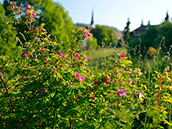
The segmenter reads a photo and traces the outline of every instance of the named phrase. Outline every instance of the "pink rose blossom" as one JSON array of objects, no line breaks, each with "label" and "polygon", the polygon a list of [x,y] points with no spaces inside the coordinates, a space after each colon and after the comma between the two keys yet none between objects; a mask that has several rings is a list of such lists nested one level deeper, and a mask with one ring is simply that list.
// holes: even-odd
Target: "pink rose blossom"
[{"label": "pink rose blossom", "polygon": [[45,62],[48,58],[46,57],[44,58]]},{"label": "pink rose blossom", "polygon": [[79,73],[76,73],[76,77],[79,77]]},{"label": "pink rose blossom", "polygon": [[27,53],[28,52],[23,51],[23,57],[27,58],[26,57],[28,56]]},{"label": "pink rose blossom", "polygon": [[84,77],[82,76],[80,76],[79,79],[79,81],[84,81]]},{"label": "pink rose blossom", "polygon": [[29,6],[28,4],[25,8],[25,10],[27,10],[31,8],[30,4]]},{"label": "pink rose blossom", "polygon": [[88,57],[85,57],[84,61],[87,61]]},{"label": "pink rose blossom", "polygon": [[60,56],[64,55],[60,52],[62,51],[58,51],[59,56]]},{"label": "pink rose blossom", "polygon": [[110,77],[107,77],[106,79],[106,83],[109,83]]},{"label": "pink rose blossom", "polygon": [[76,97],[81,98],[81,95],[80,94]]},{"label": "pink rose blossom", "polygon": [[142,92],[139,93],[139,98],[142,98]]},{"label": "pink rose blossom", "polygon": [[35,16],[34,11],[30,16],[30,18],[33,18]]},{"label": "pink rose blossom", "polygon": [[24,80],[28,79],[26,78],[28,77],[24,77]]},{"label": "pink rose blossom", "polygon": [[131,77],[129,83],[130,81],[130,85],[132,83],[132,79]]},{"label": "pink rose blossom", "polygon": [[79,58],[80,56],[80,54],[76,53],[76,57]]},{"label": "pink rose blossom", "polygon": [[117,95],[120,97],[125,97],[126,95],[126,90],[124,91],[123,89],[119,89],[118,91],[117,89]]},{"label": "pink rose blossom", "polygon": [[123,58],[126,56],[123,54],[120,55],[122,59]]},{"label": "pink rose blossom", "polygon": [[94,81],[94,84],[98,84],[98,81]]}]

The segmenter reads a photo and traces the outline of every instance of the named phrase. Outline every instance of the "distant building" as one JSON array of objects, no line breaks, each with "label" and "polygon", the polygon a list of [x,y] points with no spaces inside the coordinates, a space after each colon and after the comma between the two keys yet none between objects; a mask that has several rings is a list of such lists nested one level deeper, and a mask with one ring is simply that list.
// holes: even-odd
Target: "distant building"
[{"label": "distant building", "polygon": [[132,37],[135,38],[139,38],[142,33],[146,30],[149,29],[147,28],[151,26],[149,21],[148,24],[149,25],[143,25],[143,20],[140,26],[140,27],[137,28],[131,32]]},{"label": "distant building", "polygon": [[121,32],[115,31],[115,35],[116,34],[118,40],[119,40],[123,38],[123,34]]},{"label": "distant building", "polygon": [[92,29],[90,28],[95,28],[96,27],[94,23],[94,19],[93,10],[92,13],[91,22],[89,28]]}]

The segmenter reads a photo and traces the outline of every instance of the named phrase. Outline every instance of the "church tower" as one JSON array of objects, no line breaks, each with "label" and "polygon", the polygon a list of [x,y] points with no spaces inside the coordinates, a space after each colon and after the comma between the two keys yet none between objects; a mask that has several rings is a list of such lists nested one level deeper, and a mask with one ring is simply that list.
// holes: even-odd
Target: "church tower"
[{"label": "church tower", "polygon": [[90,28],[95,28],[94,20],[93,11],[92,9],[92,15],[91,19]]}]

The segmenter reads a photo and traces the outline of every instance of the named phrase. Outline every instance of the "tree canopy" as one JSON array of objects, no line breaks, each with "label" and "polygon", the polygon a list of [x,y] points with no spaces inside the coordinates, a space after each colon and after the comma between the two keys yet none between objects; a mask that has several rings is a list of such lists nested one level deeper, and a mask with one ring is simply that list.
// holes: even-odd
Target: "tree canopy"
[{"label": "tree canopy", "polygon": [[17,33],[13,28],[12,24],[10,24],[11,18],[9,17],[5,17],[5,11],[2,5],[1,4],[0,2],[0,56],[4,55],[8,55],[10,57],[17,57],[18,54],[17,53],[19,49],[16,45],[17,44],[16,37]]},{"label": "tree canopy", "polygon": [[93,35],[97,40],[98,45],[102,46],[100,47],[107,46],[112,46],[117,43],[117,38],[115,32],[112,28],[108,28],[107,26],[101,25],[103,26],[99,25],[96,25],[96,28],[91,29],[91,32]]}]

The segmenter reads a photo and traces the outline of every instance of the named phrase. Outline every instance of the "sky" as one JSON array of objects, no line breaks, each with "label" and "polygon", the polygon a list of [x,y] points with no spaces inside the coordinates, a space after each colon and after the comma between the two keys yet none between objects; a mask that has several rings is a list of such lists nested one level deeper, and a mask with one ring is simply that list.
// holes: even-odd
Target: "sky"
[{"label": "sky", "polygon": [[172,0],[54,0],[54,2],[58,2],[62,4],[62,5],[68,13],[74,23],[85,23],[90,24],[91,20],[92,9],[94,12],[94,22],[95,24],[104,25],[114,26],[120,30],[124,30],[125,26],[129,17],[130,23],[131,21],[130,27],[130,31],[131,31],[137,28],[141,25],[142,19],[144,25],[147,25],[149,20],[151,25],[156,25],[162,23],[166,15],[167,10],[170,17],[170,21],[171,20],[172,14]]},{"label": "sky", "polygon": [[[156,25],[162,23],[166,15],[167,10],[170,17],[170,21],[172,18],[172,0],[54,0],[52,1],[57,2],[61,4],[65,9],[65,11],[67,11],[69,15],[72,19],[73,23],[83,23],[90,24],[91,21],[92,9],[94,13],[94,22],[95,24],[112,26],[117,28],[122,31],[125,27],[128,19],[128,17],[131,23],[130,26],[130,31],[134,30],[140,26],[142,21],[144,25],[147,25],[149,20],[151,25]],[[3,0],[0,0],[1,4]]]}]

